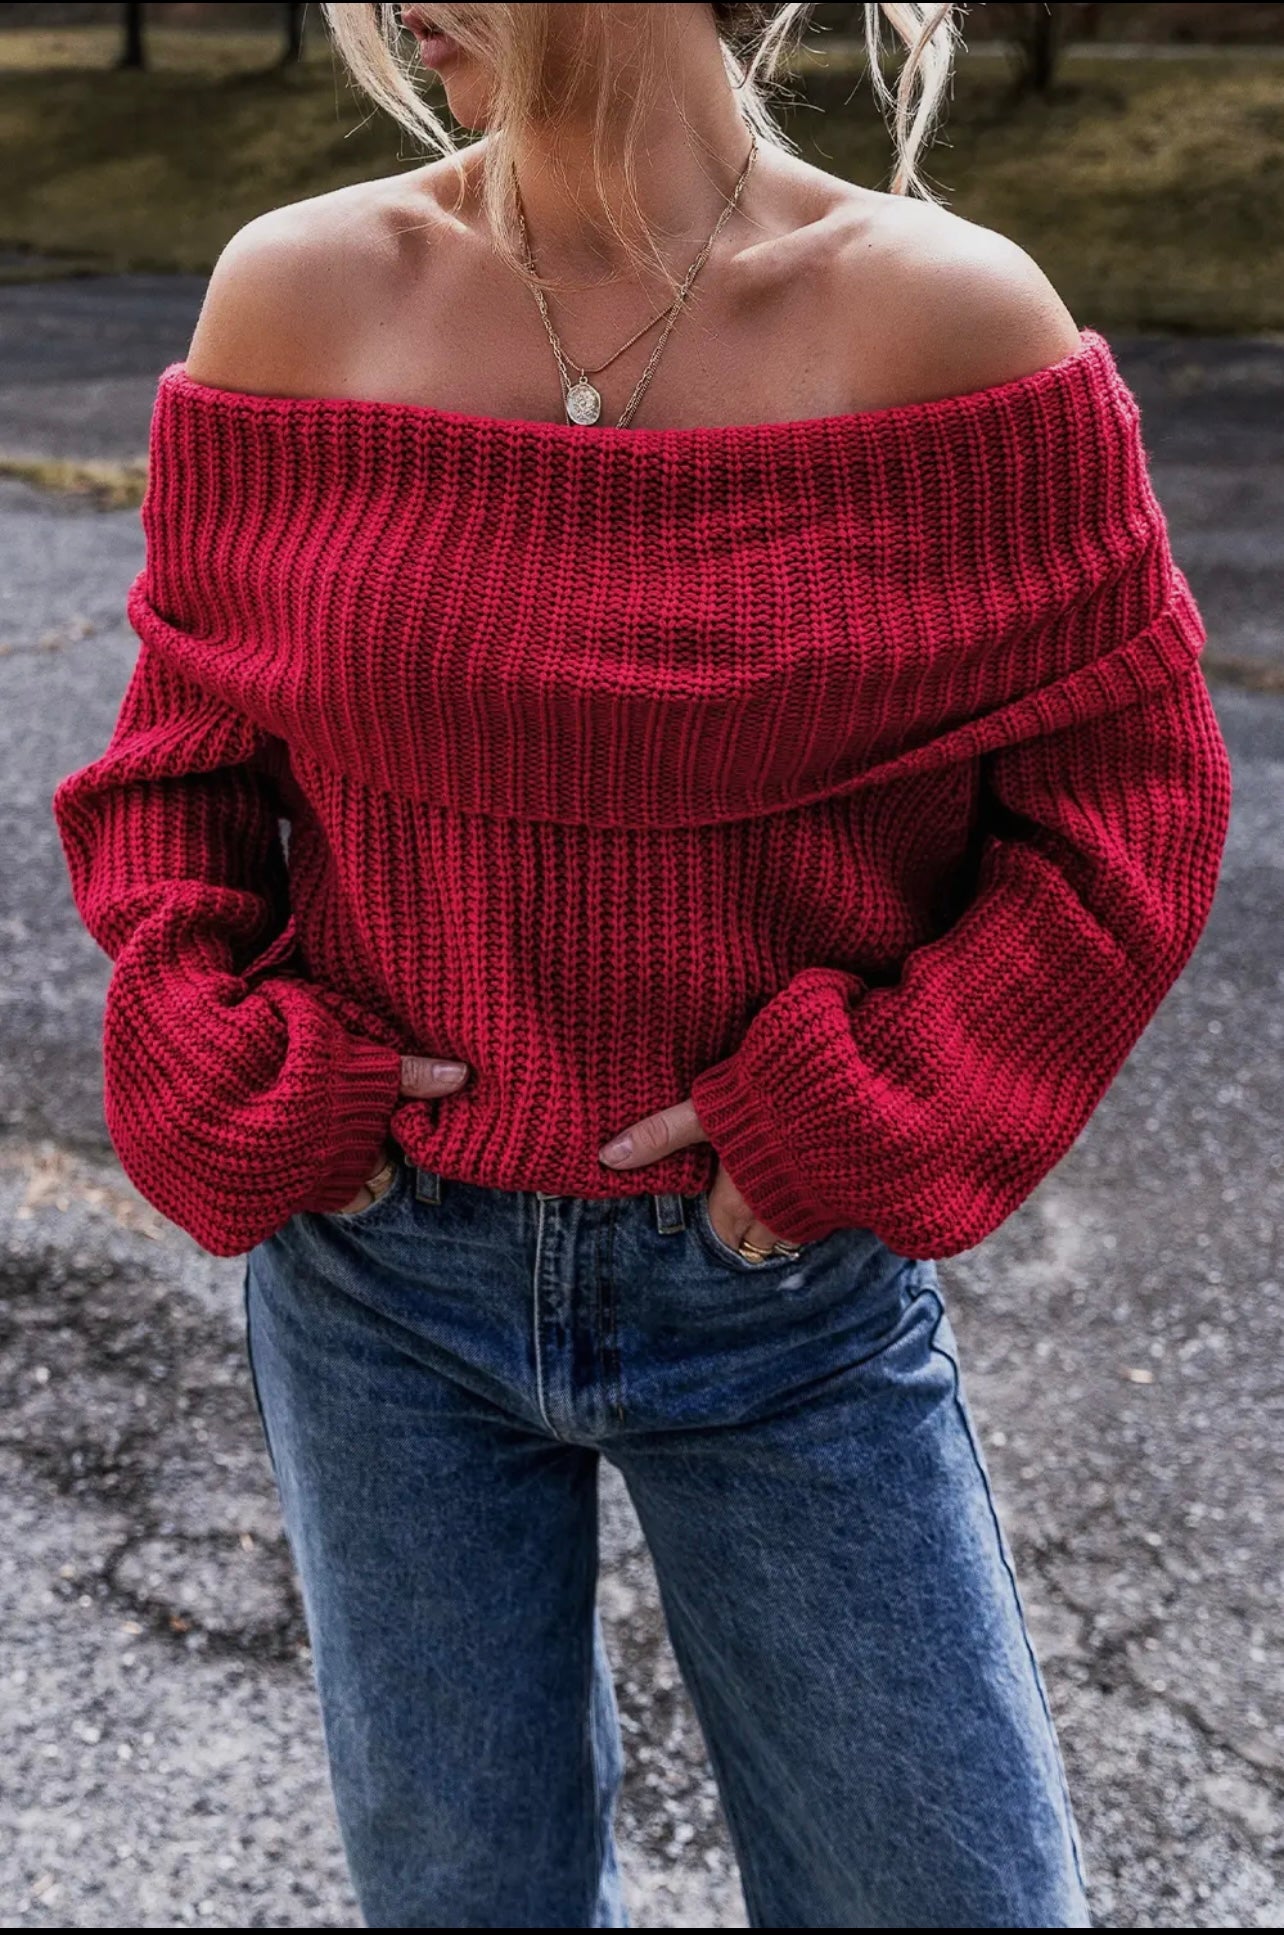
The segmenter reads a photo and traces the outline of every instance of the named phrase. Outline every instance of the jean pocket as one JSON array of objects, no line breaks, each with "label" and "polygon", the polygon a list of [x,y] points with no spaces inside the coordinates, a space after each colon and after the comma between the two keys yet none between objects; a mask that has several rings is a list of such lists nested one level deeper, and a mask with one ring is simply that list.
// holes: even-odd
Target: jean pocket
[{"label": "jean pocket", "polygon": [[705,1247],[718,1262],[740,1271],[757,1274],[788,1268],[807,1258],[823,1238],[759,1259],[747,1257],[724,1241],[714,1226],[710,1212],[708,1192],[703,1190],[695,1198],[695,1228]]},{"label": "jean pocket", "polygon": [[399,1204],[407,1189],[411,1166],[404,1157],[397,1157],[393,1177],[381,1194],[365,1205],[355,1210],[339,1210],[316,1212],[324,1221],[348,1225],[365,1224],[379,1219],[382,1213]]}]

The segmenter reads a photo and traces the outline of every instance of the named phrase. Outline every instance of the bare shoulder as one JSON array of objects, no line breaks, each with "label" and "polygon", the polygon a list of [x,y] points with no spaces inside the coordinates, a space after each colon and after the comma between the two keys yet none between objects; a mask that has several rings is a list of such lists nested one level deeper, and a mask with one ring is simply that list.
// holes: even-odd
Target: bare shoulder
[{"label": "bare shoulder", "polygon": [[355,349],[372,288],[394,271],[406,230],[406,178],[394,177],[352,185],[265,212],[237,231],[222,250],[209,282],[184,365],[192,379],[214,386],[270,395],[311,395],[339,389],[348,354]]},{"label": "bare shoulder", "polygon": [[1051,281],[1027,251],[1009,237],[918,198],[864,195],[850,207],[842,252],[842,277],[865,323],[864,341],[852,344],[868,371],[871,351],[876,362],[879,400],[888,403],[927,401],[988,388],[1034,372],[1066,357],[1080,347],[1080,329]]}]

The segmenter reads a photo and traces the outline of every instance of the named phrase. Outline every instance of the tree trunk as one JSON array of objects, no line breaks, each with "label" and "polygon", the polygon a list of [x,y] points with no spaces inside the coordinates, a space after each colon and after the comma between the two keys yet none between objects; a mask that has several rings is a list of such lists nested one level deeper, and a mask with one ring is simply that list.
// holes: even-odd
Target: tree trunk
[{"label": "tree trunk", "polygon": [[138,4],[125,4],[123,8],[124,20],[124,35],[122,51],[117,64],[119,68],[126,69],[145,70],[147,66],[144,31],[144,8],[140,0]]},{"label": "tree trunk", "polygon": [[296,64],[302,59],[304,43],[306,8],[303,4],[285,4],[284,11],[286,16],[285,27],[285,43],[281,65],[288,66]]},{"label": "tree trunk", "polygon": [[1063,8],[1059,5],[1039,4],[1029,8],[1030,16],[1028,55],[1030,85],[1037,94],[1046,95],[1050,92],[1055,78],[1058,56],[1060,49]]}]

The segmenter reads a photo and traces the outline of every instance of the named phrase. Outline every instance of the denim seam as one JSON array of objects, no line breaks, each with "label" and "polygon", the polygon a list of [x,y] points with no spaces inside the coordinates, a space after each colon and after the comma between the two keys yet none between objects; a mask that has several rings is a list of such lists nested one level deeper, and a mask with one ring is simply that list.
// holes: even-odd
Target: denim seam
[{"label": "denim seam", "polygon": [[543,1370],[542,1317],[540,1302],[540,1270],[542,1258],[545,1227],[546,1203],[541,1196],[537,1201],[537,1221],[535,1253],[532,1270],[532,1316],[534,1363],[537,1407],[541,1418],[552,1437],[559,1438],[547,1409]]},{"label": "denim seam", "polygon": [[249,1300],[250,1280],[250,1260],[247,1255],[242,1281],[242,1304],[245,1350],[252,1393],[269,1462],[275,1478],[279,1479],[255,1364],[252,1344]]},{"label": "denim seam", "polygon": [[604,1234],[604,1257],[600,1257],[604,1369],[608,1410],[617,1423],[623,1423],[624,1415],[621,1358],[619,1346],[617,1296],[614,1268],[616,1231],[619,1212],[618,1200],[608,1203]]},{"label": "denim seam", "polygon": [[599,1757],[596,1727],[597,1716],[594,1704],[596,1664],[595,1629],[593,1619],[589,1620],[588,1647],[588,1692],[587,1713],[591,1778],[593,1791],[590,1811],[593,1827],[593,1844],[594,1866],[589,1894],[595,1910],[601,1892],[602,1876],[606,1855],[606,1842],[601,1815],[601,1786],[603,1771]]},{"label": "denim seam", "polygon": [[962,1424],[976,1469],[981,1481],[1002,1564],[1011,1588],[1024,1644],[1049,1733],[1076,1875],[1086,1901],[1088,1890],[1071,1800],[1055,1724],[1043,1685],[1041,1673],[1023,1612],[1018,1584],[1006,1550],[1001,1525],[989,1480],[975,1440],[967,1412],[961,1401],[959,1367],[953,1355],[935,1342],[945,1314],[944,1303],[937,1288],[929,1286],[926,1293],[932,1296],[938,1312],[930,1345],[931,1352],[944,1359],[950,1368],[953,1400],[957,1414]]},{"label": "denim seam", "polygon": [[591,1232],[592,1294],[589,1318],[594,1410],[600,1400],[604,1408],[609,1407],[608,1289],[604,1264],[604,1224],[597,1224]]}]

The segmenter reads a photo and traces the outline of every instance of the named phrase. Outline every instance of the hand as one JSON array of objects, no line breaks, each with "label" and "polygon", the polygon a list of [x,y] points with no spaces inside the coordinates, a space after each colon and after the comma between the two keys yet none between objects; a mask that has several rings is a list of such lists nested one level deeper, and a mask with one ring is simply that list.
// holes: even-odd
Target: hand
[{"label": "hand", "polygon": [[[614,1169],[638,1168],[683,1147],[708,1139],[693,1102],[689,1099],[640,1120],[599,1150],[599,1158]],[[757,1218],[720,1163],[708,1193],[709,1218],[717,1235],[734,1251],[746,1237],[754,1246],[768,1251],[781,1239]],[[627,1140],[631,1148],[621,1148]]]},{"label": "hand", "polygon": [[[420,1098],[452,1094],[463,1086],[469,1073],[468,1065],[457,1062],[418,1056],[401,1056],[400,1093]],[[391,1138],[387,1138],[369,1179],[340,1213],[347,1214],[364,1208],[374,1203],[389,1185],[386,1179],[377,1191],[369,1187],[389,1159],[396,1159],[400,1152],[398,1146]]]}]

